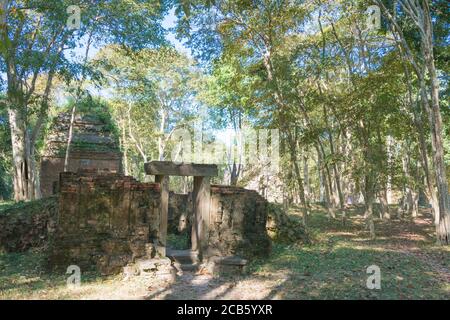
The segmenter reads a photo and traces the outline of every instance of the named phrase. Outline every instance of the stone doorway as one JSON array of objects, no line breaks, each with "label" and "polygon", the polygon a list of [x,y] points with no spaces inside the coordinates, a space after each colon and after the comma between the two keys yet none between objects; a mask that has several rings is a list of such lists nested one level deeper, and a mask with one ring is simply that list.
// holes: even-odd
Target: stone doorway
[{"label": "stone doorway", "polygon": [[[153,161],[145,164],[145,170],[146,174],[155,176],[155,182],[160,184],[161,194],[159,213],[159,232],[157,248],[158,253],[162,256],[169,256],[175,260],[178,260],[181,264],[192,265],[202,260],[208,240],[208,230],[210,223],[210,200],[211,194],[210,177],[217,176],[218,170],[216,165],[185,163],[178,164],[170,161]],[[169,182],[170,176],[193,176],[193,182],[192,200],[193,210],[191,238],[191,250],[173,250],[169,251],[167,245],[168,221],[169,199]]]},{"label": "stone doorway", "polygon": [[193,207],[192,197],[193,179],[189,177],[181,177],[181,179],[176,179],[184,186],[173,184],[171,178],[170,182],[168,220],[167,244],[167,250],[171,249],[184,250],[191,249],[191,237],[192,229]]}]

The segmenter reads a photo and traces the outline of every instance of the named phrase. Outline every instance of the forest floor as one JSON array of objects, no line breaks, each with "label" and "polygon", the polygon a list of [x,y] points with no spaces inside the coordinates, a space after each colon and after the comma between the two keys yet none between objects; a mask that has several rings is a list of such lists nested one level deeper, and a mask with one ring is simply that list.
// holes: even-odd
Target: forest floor
[{"label": "forest floor", "polygon": [[[313,243],[307,246],[298,244],[274,244],[271,256],[250,263],[246,275],[229,277],[215,277],[203,274],[184,273],[172,284],[153,279],[135,277],[125,280],[120,277],[101,277],[92,273],[83,273],[80,288],[71,289],[66,287],[66,274],[47,274],[41,265],[44,257],[39,249],[23,253],[0,254],[0,299],[450,299],[450,247],[434,246],[434,227],[429,213],[424,209],[417,218],[382,220],[376,220],[377,240],[368,240],[368,232],[364,226],[364,218],[356,211],[347,211],[348,221],[344,227],[339,219],[329,221],[323,209],[316,206],[309,218],[309,230]],[[381,289],[368,290],[366,283],[368,276],[367,267],[371,265],[378,265],[381,273]],[[298,210],[292,208],[289,213],[300,219]]]}]

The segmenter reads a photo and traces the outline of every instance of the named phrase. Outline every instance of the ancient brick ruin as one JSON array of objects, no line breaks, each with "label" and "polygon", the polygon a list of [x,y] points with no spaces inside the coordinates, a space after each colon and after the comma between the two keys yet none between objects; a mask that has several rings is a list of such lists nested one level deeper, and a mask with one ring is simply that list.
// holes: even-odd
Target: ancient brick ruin
[{"label": "ancient brick ruin", "polygon": [[238,256],[244,258],[251,258],[265,256],[270,252],[271,242],[266,231],[266,224],[268,212],[267,201],[255,191],[233,186],[211,185],[210,223],[208,239],[208,244],[205,250],[205,256],[211,257],[215,256],[219,257]]},{"label": "ancient brick ruin", "polygon": [[25,202],[0,212],[0,252],[22,252],[32,248],[45,246],[48,241],[49,236],[55,231],[55,219],[58,213],[58,200],[56,196],[52,196],[47,198],[31,202]]},{"label": "ancient brick ruin", "polygon": [[66,268],[70,265],[77,265],[83,268],[90,268],[95,265],[99,271],[105,274],[117,273],[127,264],[141,257],[154,255],[152,242],[158,238],[159,227],[159,184],[143,183],[137,181],[131,177],[105,171],[84,170],[77,173],[67,172],[60,174],[59,209],[56,230],[50,241],[49,266]]},{"label": "ancient brick ruin", "polygon": [[[54,226],[54,231],[49,235],[49,266],[53,268],[66,268],[70,265],[77,265],[85,269],[93,267],[105,274],[116,273],[135,264],[140,271],[152,269],[148,266],[168,265],[166,257],[170,257],[173,263],[180,263],[182,268],[199,268],[201,263],[215,262],[242,267],[246,262],[245,258],[268,254],[271,244],[265,228],[267,217],[267,202],[255,192],[235,187],[210,185],[210,177],[218,174],[216,165],[190,164],[177,164],[170,162],[156,161],[145,164],[146,173],[155,176],[155,183],[142,183],[121,173],[121,156],[116,139],[107,121],[98,116],[85,114],[76,116],[73,125],[73,133],[67,170],[63,172],[70,124],[70,113],[61,113],[55,119],[51,127],[41,165],[41,192],[44,197],[58,193],[56,218],[47,222]],[[171,175],[194,176],[194,187],[191,194],[177,195],[169,192],[169,179]],[[172,250],[167,244],[167,233],[181,228],[188,229],[190,250],[181,251]]]},{"label": "ancient brick ruin", "polygon": [[[160,178],[158,183],[141,183],[130,177],[108,171],[82,170],[75,173],[69,172],[61,173],[60,178],[59,210],[57,218],[56,229],[50,240],[49,266],[66,268],[72,264],[85,268],[95,267],[104,274],[116,273],[133,265],[138,269],[155,269],[158,264],[167,267],[166,255],[183,270],[192,270],[188,267],[200,268],[202,264],[211,266],[214,270],[231,268],[230,270],[242,269],[248,259],[258,256],[264,256],[270,252],[271,242],[266,232],[267,210],[267,202],[255,192],[241,188],[206,184],[206,188],[194,187],[192,195],[172,195],[177,201],[168,201],[169,193],[165,194],[164,190],[168,187]],[[192,248],[183,252],[166,249],[166,237],[168,228],[176,228],[180,218],[187,219],[192,227]],[[193,208],[189,208],[189,196],[192,200]],[[198,235],[196,228],[202,228]],[[168,213],[170,207],[171,213],[171,220]],[[202,202],[204,206],[197,210]]]},{"label": "ancient brick ruin", "polygon": [[[121,173],[121,154],[119,150],[118,144],[109,126],[105,120],[95,115],[78,115],[74,117],[72,142],[70,148],[69,158],[67,171],[75,172],[79,169],[107,169],[113,172]],[[59,173],[64,171],[64,164],[68,138],[71,115],[68,113],[60,113],[54,120],[51,126],[49,134],[46,141],[46,147],[42,158],[40,174],[41,186],[41,192],[44,197],[57,193],[59,177]]]},{"label": "ancient brick ruin", "polygon": [[[245,265],[245,260],[264,256],[270,253],[271,241],[268,236],[268,223],[271,219],[267,201],[255,191],[233,186],[211,185],[211,198],[209,214],[211,216],[207,244],[203,253],[205,261],[212,260],[216,262],[215,268],[223,269],[230,265],[237,267]],[[192,200],[192,193],[186,194],[180,194],[169,192],[168,233],[183,234],[183,238],[191,235],[193,215]],[[227,260],[220,259],[227,257]],[[220,262],[220,266],[216,265]]]}]

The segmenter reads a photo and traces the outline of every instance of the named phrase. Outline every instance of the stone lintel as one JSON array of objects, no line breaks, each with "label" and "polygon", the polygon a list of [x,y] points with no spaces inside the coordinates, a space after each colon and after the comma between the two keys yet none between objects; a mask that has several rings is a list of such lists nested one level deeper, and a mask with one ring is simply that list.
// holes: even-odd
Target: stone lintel
[{"label": "stone lintel", "polygon": [[198,176],[196,177],[217,176],[218,174],[218,169],[216,165],[210,164],[179,163],[179,164],[169,161],[152,161],[144,164],[146,174],[153,175],[162,175],[185,176]]}]

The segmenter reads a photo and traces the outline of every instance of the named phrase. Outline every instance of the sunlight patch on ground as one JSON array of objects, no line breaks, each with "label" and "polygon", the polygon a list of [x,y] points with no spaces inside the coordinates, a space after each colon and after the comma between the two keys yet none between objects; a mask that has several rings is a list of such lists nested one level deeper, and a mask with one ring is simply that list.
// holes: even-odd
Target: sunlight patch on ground
[{"label": "sunlight patch on ground", "polygon": [[[361,219],[348,219],[348,223],[345,227],[339,220],[328,220],[325,212],[316,212],[311,216],[309,229],[314,238],[313,245],[304,245],[300,243],[284,244],[274,243],[272,253],[268,258],[251,260],[247,275],[228,277],[214,277],[209,275],[186,273],[171,284],[155,278],[143,277],[132,277],[123,281],[121,277],[103,277],[93,274],[84,274],[80,289],[70,289],[66,287],[66,276],[64,272],[50,274],[41,267],[41,262],[45,260],[45,255],[40,251],[15,254],[0,254],[0,299],[450,299],[450,247],[435,246],[433,238],[425,238],[430,225],[407,224],[409,221],[395,220],[387,221],[380,225],[376,225],[379,236],[376,240],[370,240]],[[382,290],[376,292],[367,289],[365,285],[367,277],[366,268],[373,264],[379,265],[382,271]],[[406,230],[415,236],[405,239],[402,234]]]}]

